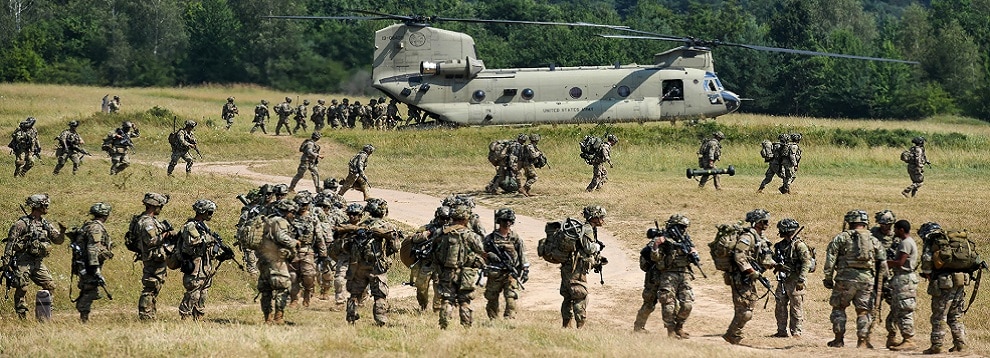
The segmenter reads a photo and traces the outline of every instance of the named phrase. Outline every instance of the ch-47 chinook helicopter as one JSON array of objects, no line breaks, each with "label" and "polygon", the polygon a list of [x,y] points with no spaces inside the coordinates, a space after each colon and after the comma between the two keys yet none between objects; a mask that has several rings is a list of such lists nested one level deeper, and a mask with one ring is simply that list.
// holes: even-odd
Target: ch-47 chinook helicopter
[{"label": "ch-47 chinook helicopter", "polygon": [[[642,122],[713,118],[736,111],[740,106],[740,97],[724,88],[715,73],[711,49],[715,46],[733,46],[757,50],[891,62],[916,63],[909,61],[700,40],[692,38],[669,36],[631,29],[627,27],[586,23],[574,23],[469,19],[392,15],[360,10],[352,12],[375,16],[266,16],[270,18],[293,19],[377,20],[400,21],[375,32],[375,49],[373,61],[372,86],[398,101],[420,109],[442,122],[460,125],[487,125]],[[685,45],[655,55],[653,65],[634,65],[488,69],[476,53],[474,39],[467,34],[432,27],[431,22],[457,22],[588,27],[633,33],[637,35],[599,35],[608,38],[644,39],[681,42]]]}]

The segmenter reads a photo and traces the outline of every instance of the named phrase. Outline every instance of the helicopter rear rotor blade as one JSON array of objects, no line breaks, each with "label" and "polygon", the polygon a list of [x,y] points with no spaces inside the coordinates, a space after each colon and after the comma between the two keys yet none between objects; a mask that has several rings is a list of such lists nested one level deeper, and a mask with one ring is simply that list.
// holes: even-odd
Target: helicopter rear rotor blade
[{"label": "helicopter rear rotor blade", "polygon": [[627,26],[607,25],[582,22],[554,22],[532,21],[510,20],[471,19],[469,18],[450,18],[436,17],[435,21],[457,22],[474,23],[499,24],[528,25],[566,26],[605,28],[620,30],[629,28]]},{"label": "helicopter rear rotor blade", "polygon": [[920,62],[914,61],[883,58],[864,56],[840,54],[834,53],[812,51],[792,49],[755,45],[728,43],[719,42],[718,44],[722,45],[745,48],[755,50],[772,52],[789,53],[814,56],[824,56],[831,57],[855,59],[875,61],[888,62],[911,64],[920,64]]},{"label": "helicopter rear rotor blade", "polygon": [[390,20],[394,18],[389,17],[377,17],[355,16],[306,16],[284,15],[271,15],[269,16],[262,16],[262,18],[274,19],[313,20],[382,20]]}]

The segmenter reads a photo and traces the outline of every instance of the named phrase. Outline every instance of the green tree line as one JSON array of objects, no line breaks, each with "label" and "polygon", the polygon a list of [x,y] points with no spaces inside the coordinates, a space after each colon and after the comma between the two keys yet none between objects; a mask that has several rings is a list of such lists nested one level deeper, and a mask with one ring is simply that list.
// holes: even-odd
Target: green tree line
[{"label": "green tree line", "polygon": [[[362,9],[397,14],[435,15],[445,17],[567,22],[588,22],[627,26],[655,33],[748,44],[920,61],[917,65],[762,52],[725,46],[713,48],[717,72],[727,88],[749,99],[743,110],[756,113],[861,118],[918,118],[939,114],[955,114],[990,119],[990,0],[608,0],[493,0],[479,1],[435,0],[334,1],[308,0],[280,1],[268,0],[8,0],[0,16],[0,81],[121,86],[165,86],[209,84],[251,83],[289,91],[369,93],[374,31],[388,25],[389,21],[266,19],[266,15],[361,16],[346,9]],[[547,27],[446,22],[433,25],[467,33],[475,38],[479,55],[489,68],[652,63],[654,54],[682,44],[658,41],[600,38],[601,30],[563,26]]]}]

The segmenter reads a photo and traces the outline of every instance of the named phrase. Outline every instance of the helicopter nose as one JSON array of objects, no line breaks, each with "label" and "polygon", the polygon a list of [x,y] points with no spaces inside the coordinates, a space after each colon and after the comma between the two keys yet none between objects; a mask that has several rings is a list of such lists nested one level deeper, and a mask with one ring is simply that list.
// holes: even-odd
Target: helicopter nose
[{"label": "helicopter nose", "polygon": [[740,101],[737,95],[730,91],[721,91],[721,96],[724,102],[729,113],[733,112],[739,109],[740,105]]}]

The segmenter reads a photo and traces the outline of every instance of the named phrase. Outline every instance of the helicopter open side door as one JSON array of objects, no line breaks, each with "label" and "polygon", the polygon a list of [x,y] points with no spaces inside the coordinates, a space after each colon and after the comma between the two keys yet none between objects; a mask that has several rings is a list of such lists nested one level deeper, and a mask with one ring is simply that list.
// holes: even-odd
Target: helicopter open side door
[{"label": "helicopter open side door", "polygon": [[684,116],[685,112],[684,80],[680,79],[668,79],[661,82],[660,104],[661,118]]}]

